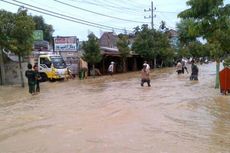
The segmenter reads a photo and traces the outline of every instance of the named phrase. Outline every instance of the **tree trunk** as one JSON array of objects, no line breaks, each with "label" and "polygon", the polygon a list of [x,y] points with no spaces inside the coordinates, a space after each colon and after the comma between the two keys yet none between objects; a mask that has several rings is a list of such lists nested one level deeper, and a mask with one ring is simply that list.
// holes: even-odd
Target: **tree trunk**
[{"label": "tree trunk", "polygon": [[156,62],[157,64],[156,58],[155,56],[154,59],[154,68],[156,68]]},{"label": "tree trunk", "polygon": [[102,74],[105,74],[106,70],[105,69],[105,61],[103,57],[103,61],[102,64],[103,62],[102,67]]},{"label": "tree trunk", "polygon": [[216,78],[215,87],[216,89],[219,88],[219,83],[220,85],[219,78],[219,73],[220,67],[220,63],[217,59],[216,64]]},{"label": "tree trunk", "polygon": [[95,79],[95,65],[93,63],[92,67],[93,65],[93,76]]},{"label": "tree trunk", "polygon": [[137,69],[137,60],[135,56],[134,58],[133,71],[136,71]]},{"label": "tree trunk", "polygon": [[164,61],[162,59],[161,64],[161,69],[163,67]]},{"label": "tree trunk", "polygon": [[123,72],[126,72],[127,71],[126,64],[126,58],[123,57],[122,59],[123,67]]},{"label": "tree trunk", "polygon": [[21,87],[25,88],[23,87],[25,87],[24,83],[24,79],[22,69],[21,59],[21,55],[19,53],[18,57],[19,55],[19,67],[20,71],[21,83]]},{"label": "tree trunk", "polygon": [[3,52],[1,48],[0,49],[0,67],[1,71],[0,82],[1,85],[5,85],[5,68],[3,58]]}]

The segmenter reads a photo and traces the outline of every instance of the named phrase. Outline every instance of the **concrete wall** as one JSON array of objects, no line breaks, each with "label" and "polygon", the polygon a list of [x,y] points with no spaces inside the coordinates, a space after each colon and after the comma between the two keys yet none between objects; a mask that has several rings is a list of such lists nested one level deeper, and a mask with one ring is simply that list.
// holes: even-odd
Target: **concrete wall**
[{"label": "concrete wall", "polygon": [[[5,66],[6,80],[5,80],[7,85],[18,84],[22,83],[21,82],[20,73],[19,64],[15,62],[8,62],[10,63],[6,63]],[[27,83],[27,78],[25,76],[25,72],[27,69],[27,64],[29,63],[25,62],[23,63],[22,64],[22,68],[24,80],[25,83]]]}]

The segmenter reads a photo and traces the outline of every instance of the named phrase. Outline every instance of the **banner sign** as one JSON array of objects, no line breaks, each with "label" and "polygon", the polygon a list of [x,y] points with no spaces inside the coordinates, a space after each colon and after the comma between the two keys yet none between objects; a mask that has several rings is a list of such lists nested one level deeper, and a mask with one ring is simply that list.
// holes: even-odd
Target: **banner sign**
[{"label": "banner sign", "polygon": [[77,40],[76,36],[70,36],[68,37],[55,37],[54,40],[54,51],[77,51],[78,49],[78,41],[77,43],[78,39]]},{"label": "banner sign", "polygon": [[43,40],[43,31],[41,30],[35,30],[33,33],[33,37],[35,41],[42,40]]}]

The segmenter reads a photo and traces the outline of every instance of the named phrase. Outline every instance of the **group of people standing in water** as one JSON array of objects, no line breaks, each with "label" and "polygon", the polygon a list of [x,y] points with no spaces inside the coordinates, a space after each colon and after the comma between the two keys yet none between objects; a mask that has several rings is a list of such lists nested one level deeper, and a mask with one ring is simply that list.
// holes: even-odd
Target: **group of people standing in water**
[{"label": "group of people standing in water", "polygon": [[28,70],[26,70],[25,75],[27,77],[28,81],[29,93],[33,95],[34,95],[40,92],[40,87],[39,83],[41,79],[41,77],[38,71],[38,66],[37,62],[33,67],[32,64],[29,63],[27,66]]},{"label": "group of people standing in water", "polygon": [[[29,93],[33,95],[38,93],[40,92],[40,88],[39,84],[41,77],[38,71],[38,66],[36,63],[32,68],[32,64],[28,64],[28,69],[25,73],[25,75],[27,78],[28,79]],[[145,82],[146,84],[147,82],[148,87],[151,87],[150,80],[150,67],[146,60],[144,62],[143,67],[141,71],[141,85],[143,88]],[[187,61],[183,59],[182,60],[178,60],[176,67],[177,70],[176,71],[178,75],[183,74],[184,74],[186,70],[187,75],[189,72],[187,66]],[[198,80],[198,74],[199,70],[194,60],[191,60],[191,71],[190,80]],[[114,62],[111,62],[111,63],[108,69],[108,71],[112,76]]]},{"label": "group of people standing in water", "polygon": [[[177,71],[176,69],[178,75],[183,74],[184,74],[185,70],[188,74],[189,73],[188,70],[187,65],[187,61],[183,59],[182,60],[178,60],[176,67]],[[190,80],[198,80],[198,74],[199,70],[197,65],[195,64],[195,60],[193,59],[190,61],[191,65],[191,71]]]},{"label": "group of people standing in water", "polygon": [[[143,65],[143,67],[141,71],[141,85],[143,88],[145,81],[147,84],[149,88],[151,86],[150,81],[150,68],[149,63],[148,65],[146,60]],[[187,66],[187,60],[183,59],[179,60],[178,61],[176,67],[177,70],[176,71],[178,75],[183,74],[186,72],[188,75],[189,73]],[[190,80],[198,80],[198,74],[199,70],[197,65],[195,64],[195,60],[192,59],[190,62],[191,64],[191,71]]]}]

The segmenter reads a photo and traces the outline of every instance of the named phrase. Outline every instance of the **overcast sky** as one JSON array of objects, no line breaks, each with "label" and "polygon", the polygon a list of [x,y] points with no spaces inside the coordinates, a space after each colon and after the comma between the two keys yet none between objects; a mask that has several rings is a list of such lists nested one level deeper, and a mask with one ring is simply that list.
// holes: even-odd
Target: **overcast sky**
[{"label": "overcast sky", "polygon": [[[128,31],[132,31],[134,27],[139,26],[148,23],[150,26],[150,19],[144,19],[144,16],[148,17],[152,13],[144,10],[144,9],[148,10],[151,6],[151,0],[16,0],[18,1],[10,0],[5,0],[5,1],[14,3],[14,4],[30,8],[28,12],[32,15],[42,15],[44,18],[46,23],[53,25],[55,31],[53,36],[77,36],[80,40],[86,40],[89,33],[92,32],[98,37],[100,37],[101,33],[105,31],[110,31],[114,30],[115,33],[119,33],[124,32],[123,28]],[[154,27],[158,30],[161,20],[165,21],[168,28],[175,29],[176,24],[179,20],[176,15],[187,8],[186,4],[186,0],[154,0],[153,3],[156,9],[153,13],[157,16],[154,19]],[[16,12],[19,7],[11,4],[9,4],[0,0],[0,9],[2,9],[13,12]],[[62,18],[68,18],[68,20],[60,19]],[[46,15],[48,13],[55,16]],[[84,24],[76,23],[78,22],[82,22]]]}]

